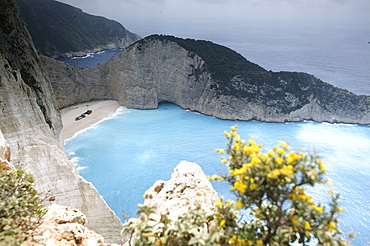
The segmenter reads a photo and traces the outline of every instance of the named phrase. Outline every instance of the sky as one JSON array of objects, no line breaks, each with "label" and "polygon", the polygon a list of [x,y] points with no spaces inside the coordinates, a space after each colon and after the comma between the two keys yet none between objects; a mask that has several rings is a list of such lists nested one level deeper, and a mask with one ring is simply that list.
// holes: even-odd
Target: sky
[{"label": "sky", "polygon": [[219,21],[233,23],[242,22],[269,23],[273,24],[280,23],[313,23],[318,25],[322,24],[331,23],[344,24],[349,23],[370,26],[370,0],[58,0],[60,1],[82,9],[83,11],[91,14],[103,16],[117,21],[131,31],[135,32],[142,36],[150,33],[140,33],[141,28],[144,24],[147,28],[141,32],[150,32],[155,33],[163,23],[189,23],[210,22]]}]

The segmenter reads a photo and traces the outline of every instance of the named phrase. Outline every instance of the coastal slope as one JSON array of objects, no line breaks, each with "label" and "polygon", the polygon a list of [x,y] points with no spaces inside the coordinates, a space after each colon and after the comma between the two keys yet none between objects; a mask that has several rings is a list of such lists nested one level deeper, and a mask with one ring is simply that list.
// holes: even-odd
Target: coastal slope
[{"label": "coastal slope", "polygon": [[89,220],[87,226],[104,236],[108,242],[117,243],[121,242],[120,231],[122,224],[119,219],[109,207],[92,184],[83,179],[78,173],[74,165],[66,156],[61,135],[62,123],[53,92],[36,50],[14,3],[9,0],[0,0],[0,124],[0,129],[9,145],[11,153],[11,163],[18,168],[23,167],[36,178],[35,184],[38,191],[44,193],[50,191],[50,195],[56,198],[54,203],[77,208],[84,212]]},{"label": "coastal slope", "polygon": [[58,61],[52,62],[49,58],[43,57],[44,63],[51,78],[59,107],[64,107],[74,103],[96,99],[111,99],[118,100],[120,104],[130,108],[147,109],[156,108],[160,102],[170,102],[191,110],[223,119],[240,120],[256,120],[268,122],[295,122],[310,120],[321,122],[366,124],[370,124],[370,97],[357,95],[324,82],[310,74],[297,72],[275,72],[269,71],[247,60],[239,54],[229,48],[207,41],[177,38],[170,36],[152,35],[133,44],[125,50],[117,54],[105,64],[101,64],[93,68],[79,69]]},{"label": "coastal slope", "polygon": [[74,7],[54,0],[15,0],[20,10],[21,15],[26,24],[27,28],[31,35],[34,43],[37,49],[40,53],[54,58],[80,56],[86,55],[88,53],[111,49],[121,49],[125,48],[140,38],[139,36],[129,31],[116,21],[110,20],[100,16],[95,16],[85,13],[80,9]]}]

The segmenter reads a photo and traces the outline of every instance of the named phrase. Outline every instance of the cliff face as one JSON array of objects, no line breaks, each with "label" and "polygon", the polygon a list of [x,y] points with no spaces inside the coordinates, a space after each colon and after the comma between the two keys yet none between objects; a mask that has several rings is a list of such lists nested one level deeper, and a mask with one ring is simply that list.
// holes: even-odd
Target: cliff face
[{"label": "cliff face", "polygon": [[58,61],[48,57],[40,56],[44,68],[48,71],[48,75],[53,86],[55,98],[58,103],[59,109],[76,103],[97,99],[101,100],[114,98],[107,84],[101,80],[106,76],[106,69],[100,65],[94,68],[87,68],[83,69],[77,68],[63,62]]},{"label": "cliff face", "polygon": [[176,220],[179,216],[184,214],[190,210],[202,209],[211,213],[215,211],[215,205],[217,197],[217,193],[199,165],[193,162],[181,161],[173,170],[170,180],[166,181],[158,180],[144,193],[144,204],[155,208],[159,214],[166,214],[170,220]]},{"label": "cliff face", "polygon": [[0,128],[10,148],[12,164],[17,167],[23,166],[36,178],[36,188],[41,192],[51,191],[58,204],[75,207],[83,211],[87,216],[89,220],[88,226],[106,237],[107,241],[120,242],[119,232],[121,223],[98,193],[91,183],[86,182],[77,172],[74,166],[68,159],[64,151],[63,145],[59,136],[62,126],[59,114],[50,84],[28,33],[13,2],[9,0],[0,0],[0,110]]},{"label": "cliff face", "polygon": [[[121,104],[131,108],[148,109],[157,107],[158,103],[165,101],[174,103],[184,108],[223,119],[244,120],[257,120],[269,122],[301,121],[307,120],[366,124],[370,124],[370,96],[359,96],[345,90],[334,87],[309,74],[293,72],[274,72],[268,71],[246,60],[235,52],[221,46],[204,41],[186,40],[163,36],[150,36],[136,43],[116,55],[106,63],[93,68],[83,69],[77,69],[60,62],[52,62],[44,57],[44,62],[48,67],[48,72],[53,77],[52,84],[56,94],[59,108],[78,102],[94,99],[117,99]],[[68,77],[63,77],[63,71],[67,71]],[[73,91],[81,92],[78,96]],[[59,69],[62,65],[66,69]],[[72,96],[73,100],[68,99]]]},{"label": "cliff face", "polygon": [[82,10],[63,3],[52,0],[14,0],[20,9],[21,14],[32,37],[38,51],[45,55],[56,58],[62,57],[83,56],[87,53],[110,49],[125,48],[140,38],[139,36],[127,30],[118,22],[101,17],[92,15],[82,12]]},{"label": "cliff face", "polygon": [[47,212],[43,217],[40,224],[28,237],[26,241],[21,244],[21,246],[31,246],[54,245],[83,245],[106,246],[110,246],[111,244],[104,243],[104,238],[100,235],[90,230],[86,227],[87,219],[85,215],[78,210],[71,208],[54,204],[49,207]]}]

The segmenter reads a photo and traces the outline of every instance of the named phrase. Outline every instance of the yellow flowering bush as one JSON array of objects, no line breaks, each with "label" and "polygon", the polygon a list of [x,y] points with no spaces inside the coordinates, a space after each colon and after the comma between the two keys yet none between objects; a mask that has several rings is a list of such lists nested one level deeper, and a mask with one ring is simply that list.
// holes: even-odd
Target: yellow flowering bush
[{"label": "yellow flowering bush", "polygon": [[216,202],[216,211],[206,211],[199,209],[193,210],[181,216],[175,221],[168,220],[167,215],[159,215],[153,207],[141,206],[139,211],[140,217],[135,219],[130,219],[124,226],[123,232],[131,234],[130,245],[244,245],[249,246],[276,245],[291,245],[313,243],[319,245],[350,245],[350,243],[341,237],[342,233],[338,228],[338,215],[342,210],[338,205],[339,195],[330,190],[331,203],[326,205],[316,204],[307,192],[307,187],[322,183],[328,183],[324,176],[326,169],[319,157],[312,154],[307,154],[305,150],[298,152],[293,151],[286,142],[279,141],[279,145],[266,152],[262,152],[262,146],[252,139],[247,142],[241,139],[237,133],[237,126],[232,126],[230,132],[224,132],[228,142],[226,150],[216,149],[219,153],[228,155],[228,157],[223,156],[221,160],[228,167],[228,173],[221,176],[215,175],[208,178],[212,180],[229,182],[237,200],[225,200],[221,197]]},{"label": "yellow flowering bush", "polygon": [[279,145],[266,153],[262,151],[262,145],[256,143],[254,138],[247,142],[241,139],[237,133],[237,126],[232,126],[230,132],[224,132],[228,142],[226,150],[218,149],[217,152],[228,154],[229,158],[223,156],[221,162],[226,164],[228,168],[228,174],[220,176],[214,175],[208,179],[229,182],[236,197],[236,204],[229,210],[248,212],[252,218],[249,222],[245,219],[235,226],[230,221],[241,219],[235,216],[235,212],[228,212],[231,216],[225,212],[225,203],[218,203],[218,211],[223,211],[223,217],[219,220],[220,226],[226,224],[222,221],[228,221],[230,226],[234,226],[233,233],[229,242],[233,245],[288,245],[292,243],[299,243],[304,244],[310,242],[314,239],[320,245],[348,245],[349,242],[340,237],[342,233],[337,227],[338,215],[342,210],[338,205],[339,194],[333,195],[331,204],[327,205],[316,204],[306,190],[307,186],[313,186],[319,183],[328,183],[324,176],[326,169],[317,155],[308,154],[303,150],[299,152],[293,151],[286,142],[279,141]]},{"label": "yellow flowering bush", "polygon": [[218,228],[215,220],[215,216],[209,211],[205,211],[201,209],[197,209],[191,210],[187,213],[180,216],[175,220],[168,219],[167,215],[158,213],[155,209],[149,206],[140,205],[139,218],[131,218],[124,225],[122,232],[122,234],[129,234],[130,236],[128,243],[130,245],[143,246],[153,245],[157,246],[168,245],[172,246],[199,245],[215,245],[219,246],[228,244],[229,238],[225,233],[225,230]]}]

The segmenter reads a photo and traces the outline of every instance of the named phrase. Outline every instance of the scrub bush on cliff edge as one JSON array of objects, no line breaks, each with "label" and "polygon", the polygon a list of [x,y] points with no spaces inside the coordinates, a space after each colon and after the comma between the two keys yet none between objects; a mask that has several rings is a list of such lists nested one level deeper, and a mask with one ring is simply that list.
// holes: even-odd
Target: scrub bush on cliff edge
[{"label": "scrub bush on cliff edge", "polygon": [[32,175],[28,174],[22,169],[10,169],[0,164],[0,245],[19,245],[26,239],[27,231],[34,229],[37,224],[35,220],[39,219],[45,212],[39,194],[34,188],[33,184],[34,180]]},{"label": "scrub bush on cliff edge", "polygon": [[[307,192],[307,187],[322,183],[329,183],[324,177],[326,169],[319,157],[311,154],[307,154],[305,150],[298,152],[292,151],[288,144],[283,142],[266,153],[262,152],[262,145],[257,144],[254,139],[247,141],[241,140],[237,132],[237,126],[232,126],[230,132],[224,132],[228,142],[226,150],[218,149],[217,152],[227,154],[229,158],[223,157],[221,162],[227,165],[228,173],[221,176],[214,175],[208,179],[219,181],[228,181],[237,200],[224,201],[221,197],[216,203],[216,209],[207,213],[201,210],[190,211],[182,216],[176,221],[169,221],[165,215],[159,215],[153,208],[142,206],[140,212],[140,219],[130,219],[124,226],[124,231],[130,231],[137,240],[135,245],[292,245],[313,243],[319,245],[350,245],[350,242],[344,239],[341,232],[338,228],[338,214],[343,211],[338,205],[339,195],[330,190],[331,203],[324,205],[315,203],[312,198]],[[248,214],[244,217],[240,214]]]}]

